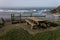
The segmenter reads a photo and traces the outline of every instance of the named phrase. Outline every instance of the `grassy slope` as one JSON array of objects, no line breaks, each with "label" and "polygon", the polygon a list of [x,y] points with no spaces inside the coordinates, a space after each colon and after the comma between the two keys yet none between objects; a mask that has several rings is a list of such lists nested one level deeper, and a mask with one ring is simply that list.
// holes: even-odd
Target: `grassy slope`
[{"label": "grassy slope", "polygon": [[[40,33],[37,34],[33,36],[31,35],[26,31],[22,29],[15,29],[11,30],[5,34],[1,36],[0,35],[0,40],[60,40],[60,26],[56,27],[59,29],[52,31],[48,31]],[[59,22],[59,24],[60,24],[60,23]]]},{"label": "grassy slope", "polygon": [[8,32],[4,35],[0,37],[0,40],[31,40],[31,35],[26,31],[22,29],[14,29]]}]

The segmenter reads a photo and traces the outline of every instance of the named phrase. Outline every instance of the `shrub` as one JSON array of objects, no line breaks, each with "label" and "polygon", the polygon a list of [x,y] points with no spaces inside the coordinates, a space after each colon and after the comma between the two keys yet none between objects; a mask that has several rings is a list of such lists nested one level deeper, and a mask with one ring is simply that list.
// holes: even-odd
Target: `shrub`
[{"label": "shrub", "polygon": [[55,27],[59,25],[55,23],[50,23],[50,27],[51,26]]},{"label": "shrub", "polygon": [[12,24],[16,24],[20,22],[18,21],[12,21]]}]

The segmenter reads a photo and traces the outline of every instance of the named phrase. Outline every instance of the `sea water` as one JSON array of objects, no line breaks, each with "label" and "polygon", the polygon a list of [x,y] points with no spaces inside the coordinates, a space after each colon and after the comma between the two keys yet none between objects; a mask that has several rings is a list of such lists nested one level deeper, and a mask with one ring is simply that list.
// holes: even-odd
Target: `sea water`
[{"label": "sea water", "polygon": [[[19,16],[21,12],[21,16],[31,16],[31,12],[32,14],[32,16],[41,16],[38,18],[44,18],[42,19],[46,18],[43,16],[46,14],[51,14],[50,10],[52,9],[47,8],[43,8],[41,9],[38,8],[34,9],[0,9],[0,18],[9,19],[11,18],[11,14],[14,14],[15,16]],[[27,17],[23,17],[21,18],[25,18]],[[52,17],[51,16],[51,18],[52,18]]]}]

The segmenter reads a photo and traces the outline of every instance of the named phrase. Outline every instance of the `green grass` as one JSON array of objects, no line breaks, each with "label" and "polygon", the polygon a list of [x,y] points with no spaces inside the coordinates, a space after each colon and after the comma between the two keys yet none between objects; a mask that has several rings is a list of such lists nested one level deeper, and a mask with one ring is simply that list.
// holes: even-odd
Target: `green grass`
[{"label": "green grass", "polygon": [[[35,35],[34,36],[30,34],[26,31],[20,28],[21,29],[15,29],[8,31],[10,32],[6,32],[6,34],[5,34],[1,36],[0,35],[0,40],[60,40],[60,26],[57,26],[57,30],[51,31],[49,31],[38,33]],[[60,24],[60,23],[56,22],[59,24]]]},{"label": "green grass", "polygon": [[0,40],[56,40],[54,39],[60,40],[60,31],[59,30],[57,31],[58,30],[54,31],[49,31],[41,33],[39,33],[35,35],[34,36],[30,34],[26,31],[22,29],[14,29],[12,30],[1,36],[0,35]]},{"label": "green grass", "polygon": [[60,26],[60,22],[53,22],[55,23],[59,26]]},{"label": "green grass", "polygon": [[0,35],[0,40],[31,40],[31,38],[32,36],[26,31],[22,29],[14,29],[12,30],[1,36]]}]

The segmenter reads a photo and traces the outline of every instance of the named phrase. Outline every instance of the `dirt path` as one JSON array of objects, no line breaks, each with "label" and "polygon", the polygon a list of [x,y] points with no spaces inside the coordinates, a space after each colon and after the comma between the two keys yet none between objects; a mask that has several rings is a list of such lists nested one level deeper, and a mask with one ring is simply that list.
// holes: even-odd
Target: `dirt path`
[{"label": "dirt path", "polygon": [[[27,23],[23,23],[15,24],[9,24],[7,23],[4,27],[0,28],[0,35],[7,32],[8,31],[15,28],[17,29],[22,28],[25,30],[29,31],[30,32],[31,31],[28,25],[25,24]],[[7,24],[8,24],[8,25],[7,26]]]}]

